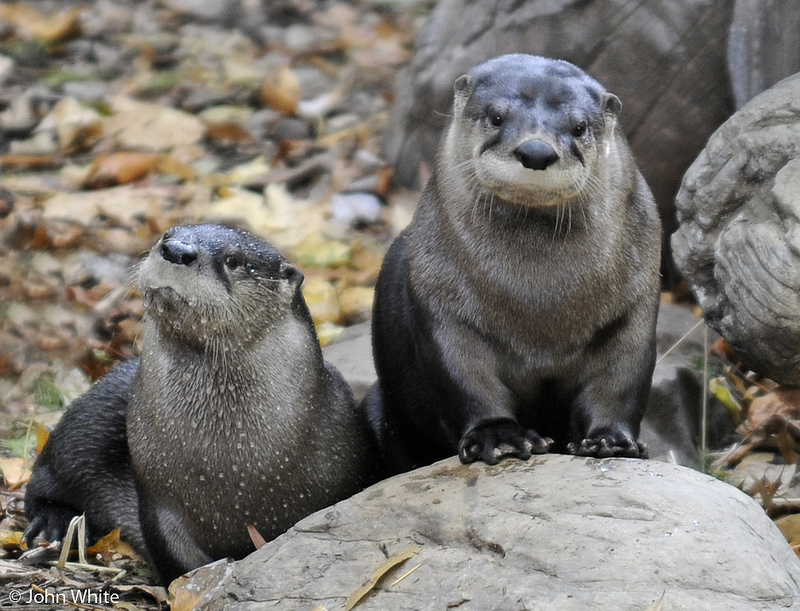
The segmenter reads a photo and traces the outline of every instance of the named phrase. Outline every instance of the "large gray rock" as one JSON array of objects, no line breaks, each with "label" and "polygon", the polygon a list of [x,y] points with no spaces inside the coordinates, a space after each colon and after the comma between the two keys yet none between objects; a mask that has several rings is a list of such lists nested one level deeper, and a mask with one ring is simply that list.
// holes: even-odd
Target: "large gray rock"
[{"label": "large gray rock", "polygon": [[784,384],[800,385],[800,158],[800,78],[800,73],[784,80],[748,103],[715,132],[704,149],[686,173],[676,203],[680,227],[672,239],[674,259],[695,295],[708,323],[726,339],[739,359],[758,372]]},{"label": "large gray rock", "polygon": [[[357,610],[513,610],[526,609],[642,611],[663,596],[663,609],[747,611],[800,608],[800,561],[755,501],[729,485],[692,470],[663,463],[625,459],[602,460],[550,455],[524,462],[508,459],[493,467],[482,464],[462,465],[454,458],[380,483],[356,496],[313,515],[228,570],[228,574],[197,608],[218,611],[280,610],[343,609],[348,598],[388,557],[415,546],[420,552],[390,573],[358,606]],[[201,569],[188,587],[195,589],[208,587]],[[418,564],[419,568],[398,583],[397,578]]]},{"label": "large gray rock", "polygon": [[728,46],[728,63],[736,108],[740,108],[753,97],[767,89],[782,79],[800,70],[800,54],[797,49],[800,42],[800,7],[797,0],[735,0],[734,15],[730,30]]}]

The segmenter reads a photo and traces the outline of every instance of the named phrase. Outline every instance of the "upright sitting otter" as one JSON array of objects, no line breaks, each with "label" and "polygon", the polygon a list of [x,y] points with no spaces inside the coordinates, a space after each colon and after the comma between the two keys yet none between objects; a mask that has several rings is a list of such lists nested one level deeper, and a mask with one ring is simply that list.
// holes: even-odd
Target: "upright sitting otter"
[{"label": "upright sitting otter", "polygon": [[92,532],[96,537],[120,526],[123,536],[149,557],[166,583],[191,568],[225,556],[242,557],[254,549],[247,527],[251,523],[267,539],[273,538],[310,513],[357,492],[371,481],[374,465],[367,425],[342,377],[323,358],[300,287],[304,276],[271,246],[245,231],[211,225],[175,227],[166,232],[139,269],[139,282],[146,309],[141,358],[121,365],[70,406],[38,459],[24,500],[30,525],[24,536],[30,541],[40,532],[50,541],[61,537],[71,516],[85,511]]},{"label": "upright sitting otter", "polygon": [[637,440],[655,361],[655,327],[659,298],[659,221],[652,195],[636,167],[617,120],[621,101],[582,71],[567,62],[519,54],[498,57],[476,67],[456,80],[452,120],[440,146],[434,171],[412,221],[390,247],[378,279],[373,315],[373,350],[378,379],[365,399],[368,415],[390,469],[398,473],[457,453],[464,464],[478,459],[494,465],[503,456],[527,457],[553,449],[589,456],[643,456],[647,450]]}]

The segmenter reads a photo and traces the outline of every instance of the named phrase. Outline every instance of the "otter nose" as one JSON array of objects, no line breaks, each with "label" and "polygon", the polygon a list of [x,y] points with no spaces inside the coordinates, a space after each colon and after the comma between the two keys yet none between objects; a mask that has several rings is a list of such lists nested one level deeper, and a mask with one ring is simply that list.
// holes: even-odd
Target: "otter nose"
[{"label": "otter nose", "polygon": [[539,139],[533,139],[522,143],[514,151],[514,155],[522,165],[526,168],[534,170],[544,170],[554,163],[558,160],[558,155],[550,145]]},{"label": "otter nose", "polygon": [[188,266],[198,258],[198,251],[195,246],[179,240],[170,239],[166,239],[162,242],[161,249],[161,254],[163,258],[171,263]]}]

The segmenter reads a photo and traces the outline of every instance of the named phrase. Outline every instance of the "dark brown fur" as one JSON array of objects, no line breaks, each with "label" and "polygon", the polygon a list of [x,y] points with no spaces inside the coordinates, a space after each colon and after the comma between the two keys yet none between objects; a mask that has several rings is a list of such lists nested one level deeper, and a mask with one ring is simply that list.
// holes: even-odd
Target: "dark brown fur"
[{"label": "dark brown fur", "polygon": [[646,450],[636,440],[650,384],[655,357],[655,324],[659,295],[659,223],[653,199],[616,124],[620,101],[571,63],[514,54],[489,61],[456,81],[453,122],[440,147],[437,164],[411,224],[390,247],[378,280],[373,321],[373,349],[379,380],[365,399],[370,419],[385,457],[393,471],[402,471],[457,453],[463,462],[483,460],[491,464],[508,455],[524,458],[556,448],[579,454],[642,456]]},{"label": "dark brown fur", "polygon": [[[246,527],[251,524],[269,541],[305,516],[354,493],[371,482],[375,464],[364,421],[343,378],[322,357],[314,328],[300,291],[303,275],[268,244],[245,232],[212,225],[171,228],[156,245],[140,269],[140,286],[147,309],[141,359],[120,366],[68,409],[36,464],[26,497],[26,510],[32,522],[25,536],[30,540],[40,532],[50,540],[60,537],[70,516],[86,510],[92,532],[99,536],[120,525],[124,536],[150,557],[165,582],[211,560],[227,556],[242,557],[254,549]],[[86,444],[101,446],[97,454],[87,452]]]}]

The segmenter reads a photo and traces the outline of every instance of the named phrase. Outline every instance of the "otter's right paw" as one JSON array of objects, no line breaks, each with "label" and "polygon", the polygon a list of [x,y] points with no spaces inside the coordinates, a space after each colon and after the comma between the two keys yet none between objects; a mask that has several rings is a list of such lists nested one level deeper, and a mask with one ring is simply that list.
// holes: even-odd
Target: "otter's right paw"
[{"label": "otter's right paw", "polygon": [[66,534],[71,520],[77,515],[75,511],[69,508],[58,505],[50,505],[38,509],[23,534],[23,540],[30,546],[40,533],[44,540],[51,542],[61,541]]},{"label": "otter's right paw", "polygon": [[460,441],[459,448],[459,457],[462,463],[469,463],[480,460],[490,465],[497,464],[502,457],[511,456],[524,460],[529,459],[532,454],[545,454],[553,444],[553,440],[549,438],[543,438],[531,429],[523,429],[517,422],[504,420],[485,423],[477,426],[465,434]]}]

